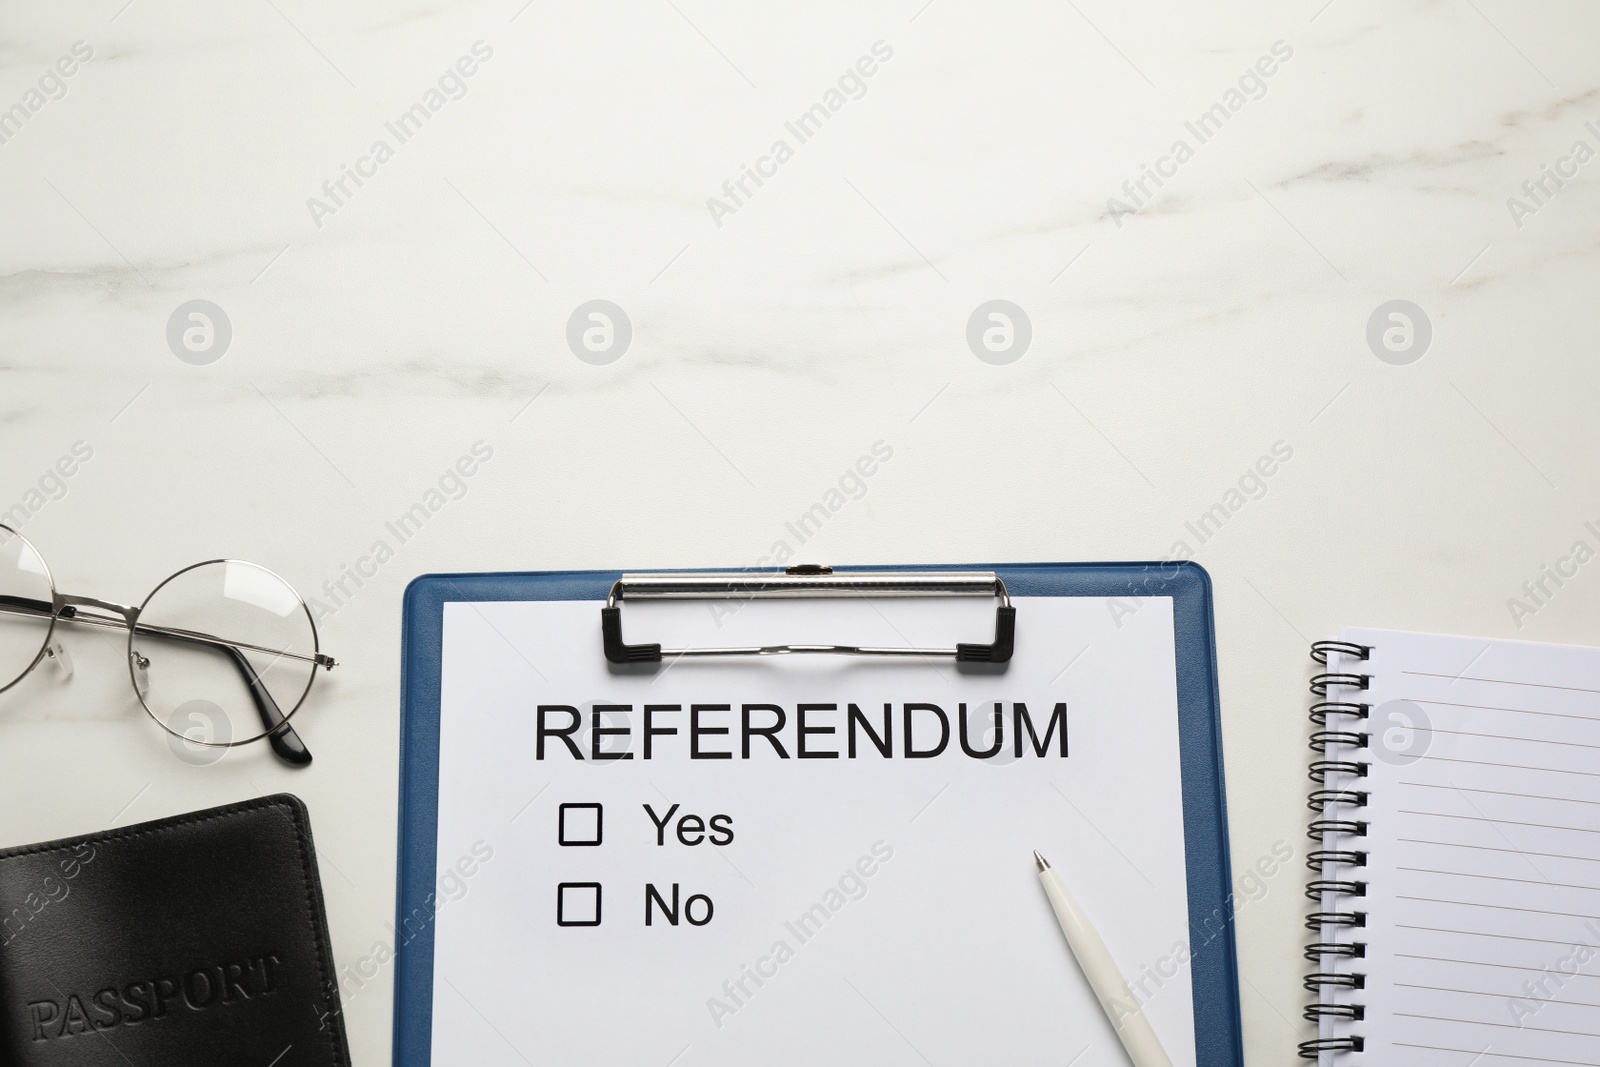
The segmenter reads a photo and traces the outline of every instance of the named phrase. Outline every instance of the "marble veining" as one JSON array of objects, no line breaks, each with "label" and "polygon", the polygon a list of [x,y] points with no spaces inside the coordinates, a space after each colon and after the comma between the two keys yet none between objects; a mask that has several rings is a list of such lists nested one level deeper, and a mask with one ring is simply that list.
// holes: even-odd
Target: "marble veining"
[{"label": "marble veining", "polygon": [[[478,441],[495,459],[325,621],[341,663],[302,720],[317,764],[296,776],[247,749],[203,769],[179,763],[127,697],[114,650],[81,641],[74,680],[0,696],[0,846],[145,819],[287,788],[307,799],[317,831],[337,958],[367,958],[392,919],[400,601],[409,577],[431,571],[733,565],[756,559],[875,440],[893,445],[895,460],[804,549],[821,563],[1164,558],[1183,540],[1215,581],[1234,868],[1303,840],[1305,643],[1347,624],[1600,643],[1600,581],[1582,575],[1534,619],[1512,619],[1505,601],[1600,508],[1594,451],[1600,163],[1549,180],[1580,138],[1600,150],[1600,11],[1572,0],[1527,8],[1500,0],[1197,5],[869,0],[785,7],[712,0],[628,0],[604,6],[470,0],[408,5],[76,0],[0,11],[0,503],[19,500],[76,440],[95,457],[25,528],[79,586],[135,598],[161,573],[219,554],[260,560],[311,593],[335,580]],[[1238,914],[1249,1063],[1282,1063],[1301,1034],[1301,887],[1295,861]],[[346,999],[355,1062],[387,1062],[392,974],[385,969]],[[1203,544],[1182,531],[1279,440],[1295,459]],[[996,298],[1023,309],[1032,341],[1014,362],[984,360],[969,319]],[[1395,298],[1422,309],[1432,341],[1415,361],[1382,359],[1369,320]],[[632,339],[611,363],[582,348],[591,300],[624,309]],[[222,353],[183,348],[191,301],[222,309],[231,337]],[[81,40],[94,54],[32,109],[28,93]],[[856,91],[838,79],[878,42],[894,51]],[[345,176],[383,137],[393,155],[359,181]],[[1278,41],[1294,52],[1267,77],[1240,83]],[[793,157],[738,190],[778,137]],[[419,103],[429,116],[403,141],[384,125]],[[802,140],[784,125],[819,103],[830,116]],[[1230,116],[1202,139],[1186,127],[1220,104]],[[478,41],[493,57],[440,87]]]}]

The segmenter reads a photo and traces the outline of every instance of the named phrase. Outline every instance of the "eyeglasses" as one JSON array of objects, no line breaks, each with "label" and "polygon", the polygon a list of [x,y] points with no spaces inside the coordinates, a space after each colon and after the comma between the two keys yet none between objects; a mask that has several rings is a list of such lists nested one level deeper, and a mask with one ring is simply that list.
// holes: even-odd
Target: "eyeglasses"
[{"label": "eyeglasses", "polygon": [[211,560],[183,569],[161,582],[138,608],[57,591],[48,566],[32,544],[13,528],[0,523],[0,693],[13,688],[48,658],[70,677],[72,662],[55,631],[59,622],[128,630],[127,661],[133,687],[143,708],[168,733],[187,742],[213,748],[230,748],[267,738],[275,754],[286,763],[304,766],[313,758],[289,722],[306,699],[319,667],[330,671],[337,662],[320,651],[314,618],[302,597],[278,575],[255,564],[234,560]]}]

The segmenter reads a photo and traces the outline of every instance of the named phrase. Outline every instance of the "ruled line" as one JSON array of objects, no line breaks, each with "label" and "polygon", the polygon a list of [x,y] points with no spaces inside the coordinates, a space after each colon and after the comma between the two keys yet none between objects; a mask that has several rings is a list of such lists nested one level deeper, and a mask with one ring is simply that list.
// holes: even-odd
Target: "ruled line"
[{"label": "ruled line", "polygon": [[1536,856],[1586,862],[1600,862],[1600,856],[1590,857],[1532,851],[1513,848],[1503,848],[1433,840],[1398,838],[1400,842],[1417,844],[1511,853],[1524,856]]},{"label": "ruled line", "polygon": [[1396,870],[1447,876],[1482,879],[1523,884],[1537,885],[1600,892],[1600,886],[1591,886],[1568,883],[1558,883],[1545,880],[1531,880],[1498,875],[1441,870],[1399,866]]},{"label": "ruled line", "polygon": [[[1464,965],[1488,967],[1534,973],[1543,973],[1548,969],[1548,965],[1537,967],[1499,963],[1477,960],[1467,960],[1408,953],[1395,953],[1396,957]],[[1571,977],[1600,978],[1600,975],[1594,975],[1578,972]]]},{"label": "ruled line", "polygon": [[1592,744],[1580,742],[1537,738],[1524,735],[1509,735],[1425,727],[1414,727],[1419,732],[1426,732],[1432,734],[1446,734],[1450,735],[1543,744],[1591,749],[1600,749],[1600,744]]},{"label": "ruled line", "polygon": [[1508,910],[1526,913],[1541,914],[1590,920],[1596,918],[1594,914],[1573,913],[1551,910],[1526,908],[1517,906],[1461,901],[1449,899],[1397,894],[1396,899],[1443,904],[1449,904],[1499,910]]},{"label": "ruled line", "polygon": [[1600,772],[1583,771],[1513,764],[1495,761],[1475,760],[1429,755],[1422,755],[1417,758],[1421,760],[1464,764],[1549,773],[1576,775],[1591,777],[1600,777]]},{"label": "ruled line", "polygon": [[1450,1052],[1475,1057],[1474,1062],[1478,1058],[1489,1057],[1536,1061],[1534,1062],[1568,1065],[1575,1067],[1600,1067],[1600,1065],[1592,1061],[1578,1061],[1529,1056],[1522,1054],[1504,1054],[1481,1050],[1460,1049],[1403,1042],[1390,1042],[1395,1046]]},{"label": "ruled line", "polygon": [[1407,809],[1398,809],[1403,814],[1437,817],[1470,821],[1474,821],[1560,830],[1573,832],[1600,833],[1600,829],[1572,827],[1550,824],[1495,818],[1482,816],[1432,812]]},{"label": "ruled line", "polygon": [[1401,785],[1424,788],[1442,789],[1461,792],[1469,792],[1545,801],[1578,803],[1590,805],[1600,805],[1600,800],[1593,800],[1563,797],[1557,797],[1511,791],[1497,790],[1441,784],[1401,781]]},{"label": "ruled line", "polygon": [[1396,924],[1397,928],[1431,932],[1438,932],[1455,935],[1485,937],[1503,940],[1514,940],[1528,942],[1552,944],[1574,949],[1579,947],[1576,942],[1474,931],[1431,927],[1407,924]]},{"label": "ruled line", "polygon": [[1600,690],[1582,687],[1563,686],[1543,683],[1449,674],[1403,670],[1399,673],[1416,676],[1448,679],[1452,681],[1466,681],[1513,685],[1535,688],[1591,693],[1600,695]]},{"label": "ruled line", "polygon": [[1589,722],[1600,722],[1600,717],[1593,715],[1562,713],[1529,709],[1482,705],[1434,700],[1417,697],[1411,697],[1412,702],[1480,710],[1488,710],[1572,719]]},{"label": "ruled line", "polygon": [[1600,1033],[1532,1026],[1524,1021],[1517,1023],[1498,1023],[1472,1019],[1462,1019],[1414,1013],[1395,1012],[1395,1016],[1445,1022],[1534,1031],[1573,1036],[1600,1038]]},{"label": "ruled line", "polygon": [[[1473,995],[1503,999],[1528,999],[1522,994],[1468,990],[1449,987],[1441,987],[1424,984],[1395,982],[1396,987],[1412,988],[1469,995]],[[1600,1002],[1569,1001],[1551,998],[1540,998],[1540,1004],[1557,1004],[1561,1005],[1600,1008]],[[1572,977],[1564,972],[1564,977]]]}]

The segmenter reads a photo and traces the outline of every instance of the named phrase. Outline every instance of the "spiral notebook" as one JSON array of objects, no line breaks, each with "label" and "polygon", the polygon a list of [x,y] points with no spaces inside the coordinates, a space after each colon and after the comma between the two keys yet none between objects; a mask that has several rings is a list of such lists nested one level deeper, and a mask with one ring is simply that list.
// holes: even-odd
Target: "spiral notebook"
[{"label": "spiral notebook", "polygon": [[1312,837],[1320,841],[1307,894],[1318,906],[1306,924],[1315,933],[1306,955],[1316,965],[1306,984],[1316,995],[1306,1014],[1319,1025],[1319,1036],[1301,1046],[1302,1055],[1322,1063],[1434,1067],[1506,1064],[1600,1065],[1600,649],[1347,628],[1338,641],[1318,642],[1311,655],[1322,666],[1313,679]]}]

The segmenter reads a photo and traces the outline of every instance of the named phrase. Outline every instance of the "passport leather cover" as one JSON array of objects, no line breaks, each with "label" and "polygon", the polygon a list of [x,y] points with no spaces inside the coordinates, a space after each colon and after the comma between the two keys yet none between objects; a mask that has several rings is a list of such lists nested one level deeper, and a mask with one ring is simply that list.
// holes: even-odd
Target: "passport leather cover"
[{"label": "passport leather cover", "polygon": [[10,1067],[110,1067],[225,1064],[283,1067],[347,1067],[349,1059],[307,810],[298,797],[282,794],[99,833],[0,851],[0,1063]]}]

